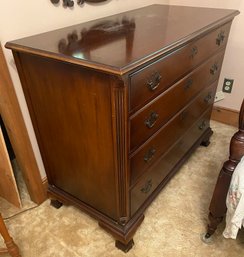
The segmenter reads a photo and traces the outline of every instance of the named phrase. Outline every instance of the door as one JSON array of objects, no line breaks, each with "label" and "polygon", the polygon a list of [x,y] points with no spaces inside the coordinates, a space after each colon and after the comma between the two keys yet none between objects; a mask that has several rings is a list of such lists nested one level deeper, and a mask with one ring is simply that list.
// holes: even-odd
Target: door
[{"label": "door", "polygon": [[21,202],[16,182],[14,174],[12,168],[5,142],[2,131],[1,126],[0,128],[0,196],[2,197],[17,207],[21,207]]}]

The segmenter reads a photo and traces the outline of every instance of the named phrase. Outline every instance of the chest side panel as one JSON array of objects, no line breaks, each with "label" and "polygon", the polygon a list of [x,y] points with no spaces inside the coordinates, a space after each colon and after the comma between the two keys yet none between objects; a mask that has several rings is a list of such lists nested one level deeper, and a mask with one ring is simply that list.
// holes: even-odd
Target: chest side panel
[{"label": "chest side panel", "polygon": [[91,71],[80,67],[35,56],[20,54],[19,58],[24,76],[24,83],[22,82],[38,141],[50,185],[58,188],[75,197],[105,214],[115,219],[117,215],[115,187],[115,171],[112,130],[111,93],[108,75]]}]

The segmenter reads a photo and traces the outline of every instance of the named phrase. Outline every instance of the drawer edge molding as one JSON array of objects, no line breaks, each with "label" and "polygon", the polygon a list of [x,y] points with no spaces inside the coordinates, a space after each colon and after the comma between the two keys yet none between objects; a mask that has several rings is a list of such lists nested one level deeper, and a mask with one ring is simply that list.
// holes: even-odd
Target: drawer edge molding
[{"label": "drawer edge molding", "polygon": [[[130,153],[134,152],[141,145],[170,120],[174,116],[180,111],[203,91],[217,81],[219,77],[224,52],[221,51],[194,71],[186,76],[171,87],[162,93],[157,97],[134,114],[130,116],[129,120],[130,130]],[[210,70],[211,66],[215,63],[217,63],[219,67],[218,71],[215,75],[211,75]],[[211,102],[213,95],[207,94],[204,100],[207,103]],[[186,85],[188,88],[190,84],[191,88],[185,89]],[[174,104],[171,104],[172,100]]]},{"label": "drawer edge molding", "polygon": [[145,211],[152,201],[156,198],[163,188],[170,180],[179,170],[182,165],[186,162],[191,155],[194,150],[199,146],[204,139],[210,137],[213,133],[212,129],[210,128],[208,128],[204,133],[198,140],[189,150],[181,160],[179,160],[179,161],[171,171],[148,197],[146,200],[131,217],[133,217],[138,214],[136,213],[141,213]]},{"label": "drawer edge molding", "polygon": [[[154,163],[145,170],[144,171],[142,174],[135,176],[133,183],[132,182],[132,170],[130,171],[131,175],[130,182],[130,189],[131,189],[139,182],[140,178],[144,176],[144,175],[161,161],[161,159],[165,157],[184,137],[188,132],[188,130],[164,152],[156,159]],[[198,120],[194,122],[194,123],[189,129],[189,130],[193,128],[197,124],[199,130],[203,132],[202,133],[207,129],[207,126],[206,119],[203,119],[208,113],[212,113],[212,106],[210,106],[203,112]],[[202,121],[200,124],[199,121],[202,120]],[[154,154],[156,151],[153,153]],[[209,115],[210,118],[210,114]],[[153,159],[153,156],[152,157]]]},{"label": "drawer edge molding", "polygon": [[[168,88],[164,91],[161,92],[157,95],[152,98],[154,99],[148,99],[151,101],[144,103],[144,105],[142,107],[137,110],[130,113],[130,120],[131,120],[140,113],[149,107],[152,103],[157,101],[159,99],[165,95],[183,81],[186,80],[185,89],[185,90],[189,90],[191,88],[194,81],[192,80],[192,76],[196,73],[198,73],[202,69],[215,58],[218,58],[218,56],[222,56],[221,63],[219,63],[220,67],[220,71],[218,72],[222,72],[221,71],[223,60],[225,53],[225,48],[220,48],[213,56],[199,64],[196,68],[189,72],[185,74],[174,83]],[[212,80],[210,84],[206,85],[205,88],[219,79],[219,76]],[[209,68],[209,72],[211,75],[211,72]]]},{"label": "drawer edge molding", "polygon": [[[207,34],[195,39],[170,53],[164,55],[143,67],[141,67],[136,71],[129,75],[130,81],[130,98],[129,96],[130,113],[132,114],[136,112],[146,104],[150,102],[154,98],[161,94],[171,87],[180,80],[187,76],[190,73],[197,69],[213,57],[224,50],[225,50],[231,26],[231,22],[224,25],[212,31]],[[157,86],[154,90],[150,90],[147,85],[147,80],[152,76],[154,77],[155,72],[161,75],[161,79],[157,81]],[[216,44],[216,39],[221,31],[226,33],[222,43],[220,45]],[[213,66],[210,73],[213,75],[219,71],[218,66]],[[196,57],[190,57],[190,54],[198,45],[199,49],[194,51]],[[179,60],[181,62],[186,59],[185,65],[178,65]],[[208,49],[204,46],[209,44]],[[173,66],[177,67],[174,69],[170,68]]]},{"label": "drawer edge molding", "polygon": [[[131,211],[132,218],[138,211],[140,213],[144,211],[153,199],[159,194],[161,190],[166,184],[174,175],[190,156],[195,149],[204,142],[207,142],[213,133],[212,129],[209,127],[207,127],[200,137],[196,140],[194,144],[189,148],[183,156],[173,167],[157,186],[153,188],[152,192],[149,192],[153,186],[153,182],[148,179],[146,181],[143,185],[148,189],[147,191],[148,195],[137,210],[133,212]],[[140,185],[141,177],[140,177],[131,188],[131,194],[134,189]],[[169,149],[160,159],[156,164],[155,162],[155,166],[159,163],[161,159],[172,150],[177,143]],[[149,174],[148,172],[144,174],[145,176],[146,177],[150,178]],[[202,117],[203,117],[209,112],[210,114],[210,110],[206,111]],[[201,119],[201,118],[191,127],[191,128],[197,124]],[[182,137],[183,138],[187,133]],[[149,184],[150,181],[150,186]]]},{"label": "drawer edge molding", "polygon": [[[214,95],[210,97],[212,98],[210,100],[213,101],[217,87],[217,79],[202,91],[197,94],[195,98],[191,99],[191,101],[180,110],[176,115],[172,117],[165,123],[153,134],[143,142],[135,149],[132,149],[130,153],[129,158],[131,159],[146,145],[153,139],[159,135],[175,118],[175,117],[180,115],[182,114],[182,118],[184,118],[185,115],[183,113],[195,102],[197,98],[199,98],[205,94],[202,93],[205,93],[209,91],[210,89],[214,89]],[[210,106],[214,105],[210,102],[206,102],[204,99],[203,101]],[[207,99],[207,96],[209,100],[209,93],[208,92],[205,98]]]}]

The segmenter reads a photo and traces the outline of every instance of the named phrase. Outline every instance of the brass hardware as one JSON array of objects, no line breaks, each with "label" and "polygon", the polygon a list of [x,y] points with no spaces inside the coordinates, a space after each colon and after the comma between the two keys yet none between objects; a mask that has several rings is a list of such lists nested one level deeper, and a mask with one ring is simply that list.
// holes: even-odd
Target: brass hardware
[{"label": "brass hardware", "polygon": [[145,124],[148,128],[152,128],[155,124],[159,116],[156,112],[152,112],[149,117],[149,118],[146,119],[144,123],[145,123]]},{"label": "brass hardware", "polygon": [[194,56],[198,54],[198,47],[197,46],[193,46],[191,50],[191,54],[190,57],[193,58]]},{"label": "brass hardware", "polygon": [[210,73],[213,75],[215,75],[217,72],[219,68],[218,64],[216,62],[215,65],[214,63],[210,69]]},{"label": "brass hardware", "polygon": [[156,149],[152,148],[150,148],[146,154],[144,156],[144,161],[147,163],[149,163],[152,159],[156,151]]},{"label": "brass hardware", "polygon": [[145,184],[143,188],[141,188],[141,192],[146,194],[151,190],[152,186],[152,180],[150,180],[152,179],[148,180]]},{"label": "brass hardware", "polygon": [[189,78],[184,86],[185,91],[186,90],[190,88],[191,87],[193,83],[193,79],[191,77],[190,80]]},{"label": "brass hardware", "polygon": [[180,113],[179,117],[182,122],[186,117],[187,115],[187,111],[182,111],[184,112]]},{"label": "brass hardware", "polygon": [[204,99],[205,102],[208,103],[211,101],[212,97],[211,93],[209,92],[208,94]]},{"label": "brass hardware", "polygon": [[225,32],[223,31],[221,31],[218,35],[216,39],[216,43],[219,47],[221,44],[222,42],[223,44],[225,37]]},{"label": "brass hardware", "polygon": [[147,81],[147,85],[150,91],[153,91],[157,89],[159,85],[162,78],[162,77],[159,72],[155,72],[151,77],[150,80]]},{"label": "brass hardware", "polygon": [[198,128],[201,130],[203,130],[206,126],[207,125],[205,121],[202,121],[202,122],[199,126]]}]

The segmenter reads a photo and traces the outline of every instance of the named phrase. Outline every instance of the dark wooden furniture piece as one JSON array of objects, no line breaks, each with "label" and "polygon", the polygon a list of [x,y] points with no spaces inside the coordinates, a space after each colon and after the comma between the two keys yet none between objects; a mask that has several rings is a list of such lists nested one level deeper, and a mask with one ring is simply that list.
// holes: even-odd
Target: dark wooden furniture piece
[{"label": "dark wooden furniture piece", "polygon": [[2,218],[1,213],[0,216],[0,232],[4,240],[5,245],[6,243],[6,248],[0,248],[0,255],[3,254],[8,253],[13,257],[21,257],[21,256],[19,252],[18,246],[16,245],[14,241],[10,236],[6,226]]},{"label": "dark wooden furniture piece", "polygon": [[206,243],[210,241],[208,240],[215,231],[220,222],[222,221],[225,215],[227,210],[226,205],[226,199],[229,188],[232,175],[237,165],[241,159],[244,155],[244,100],[243,100],[239,116],[239,131],[234,134],[231,140],[230,145],[230,154],[229,159],[224,164],[220,172],[213,194],[209,209],[209,223],[207,232],[203,239]]},{"label": "dark wooden furniture piece", "polygon": [[226,10],[158,5],[153,5],[124,13],[7,43],[6,47],[12,49],[30,112],[48,178],[48,192],[54,206],[60,207],[62,203],[75,205],[98,220],[99,225],[111,233],[116,239],[116,246],[126,252],[132,247],[134,234],[144,217],[144,212],[163,187],[200,143],[207,146],[212,131],[208,125],[232,19],[240,12],[232,10]]}]

